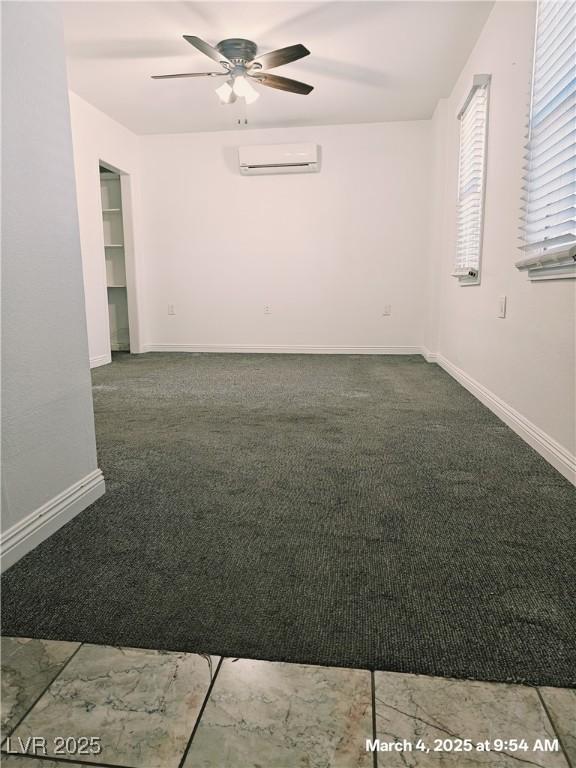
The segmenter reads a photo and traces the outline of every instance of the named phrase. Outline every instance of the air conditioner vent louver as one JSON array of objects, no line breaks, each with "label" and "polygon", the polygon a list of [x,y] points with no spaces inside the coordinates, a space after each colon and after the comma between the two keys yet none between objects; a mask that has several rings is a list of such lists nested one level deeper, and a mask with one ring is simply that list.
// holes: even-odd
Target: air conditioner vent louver
[{"label": "air conditioner vent louver", "polygon": [[282,174],[289,173],[315,173],[320,171],[320,147],[315,144],[285,144],[281,145],[266,145],[239,147],[238,151],[240,172],[243,175]]}]

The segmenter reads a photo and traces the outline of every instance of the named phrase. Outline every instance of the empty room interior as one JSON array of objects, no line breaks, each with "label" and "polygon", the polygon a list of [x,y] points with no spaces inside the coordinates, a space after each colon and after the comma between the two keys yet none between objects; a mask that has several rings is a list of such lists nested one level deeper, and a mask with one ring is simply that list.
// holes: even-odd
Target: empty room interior
[{"label": "empty room interior", "polygon": [[534,766],[576,768],[576,5],[572,0],[484,1],[30,2],[2,1],[2,763],[9,768],[456,768]]}]

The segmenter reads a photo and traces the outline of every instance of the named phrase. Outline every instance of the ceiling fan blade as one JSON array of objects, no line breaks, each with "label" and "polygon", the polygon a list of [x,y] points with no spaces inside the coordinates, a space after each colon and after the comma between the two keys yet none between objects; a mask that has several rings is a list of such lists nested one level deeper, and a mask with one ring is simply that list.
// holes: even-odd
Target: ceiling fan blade
[{"label": "ceiling fan blade", "polygon": [[307,84],[299,81],[266,73],[260,73],[256,74],[251,74],[251,77],[263,85],[277,89],[303,95],[307,95],[313,90],[313,86]]},{"label": "ceiling fan blade", "polygon": [[184,39],[198,50],[210,58],[219,63],[225,63],[232,66],[232,63],[222,54],[215,48],[196,36],[183,35]]},{"label": "ceiling fan blade", "polygon": [[262,69],[268,69],[280,66],[300,59],[310,54],[310,52],[303,44],[296,44],[261,55],[254,59],[251,64],[259,64]]},{"label": "ceiling fan blade", "polygon": [[152,79],[163,79],[176,78],[199,77],[212,77],[227,76],[230,74],[227,72],[208,72],[206,73],[191,73],[171,74],[163,75],[151,76]]}]

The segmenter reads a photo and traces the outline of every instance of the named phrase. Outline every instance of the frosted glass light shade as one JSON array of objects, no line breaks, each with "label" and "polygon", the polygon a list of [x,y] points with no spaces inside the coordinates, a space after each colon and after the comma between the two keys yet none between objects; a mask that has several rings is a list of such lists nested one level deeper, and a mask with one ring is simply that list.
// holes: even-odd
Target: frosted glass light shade
[{"label": "frosted glass light shade", "polygon": [[227,80],[219,87],[215,91],[219,98],[221,102],[226,104],[230,102],[232,97],[234,93],[233,89]]},{"label": "frosted glass light shade", "polygon": [[247,104],[251,104],[259,98],[259,94],[248,81],[244,76],[237,76],[234,81],[233,90],[236,95],[244,98]]}]

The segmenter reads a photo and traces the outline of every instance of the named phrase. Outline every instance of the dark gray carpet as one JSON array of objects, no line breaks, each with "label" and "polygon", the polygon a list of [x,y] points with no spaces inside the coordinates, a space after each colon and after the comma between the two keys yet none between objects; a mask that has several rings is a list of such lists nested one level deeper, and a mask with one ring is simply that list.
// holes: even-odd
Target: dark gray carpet
[{"label": "dark gray carpet", "polygon": [[100,465],[107,480],[108,493],[8,571],[2,579],[4,634],[346,666],[481,679],[576,686],[576,638],[574,544],[576,537],[575,489],[441,369],[417,357],[147,354],[117,356],[113,364],[93,372]]}]

